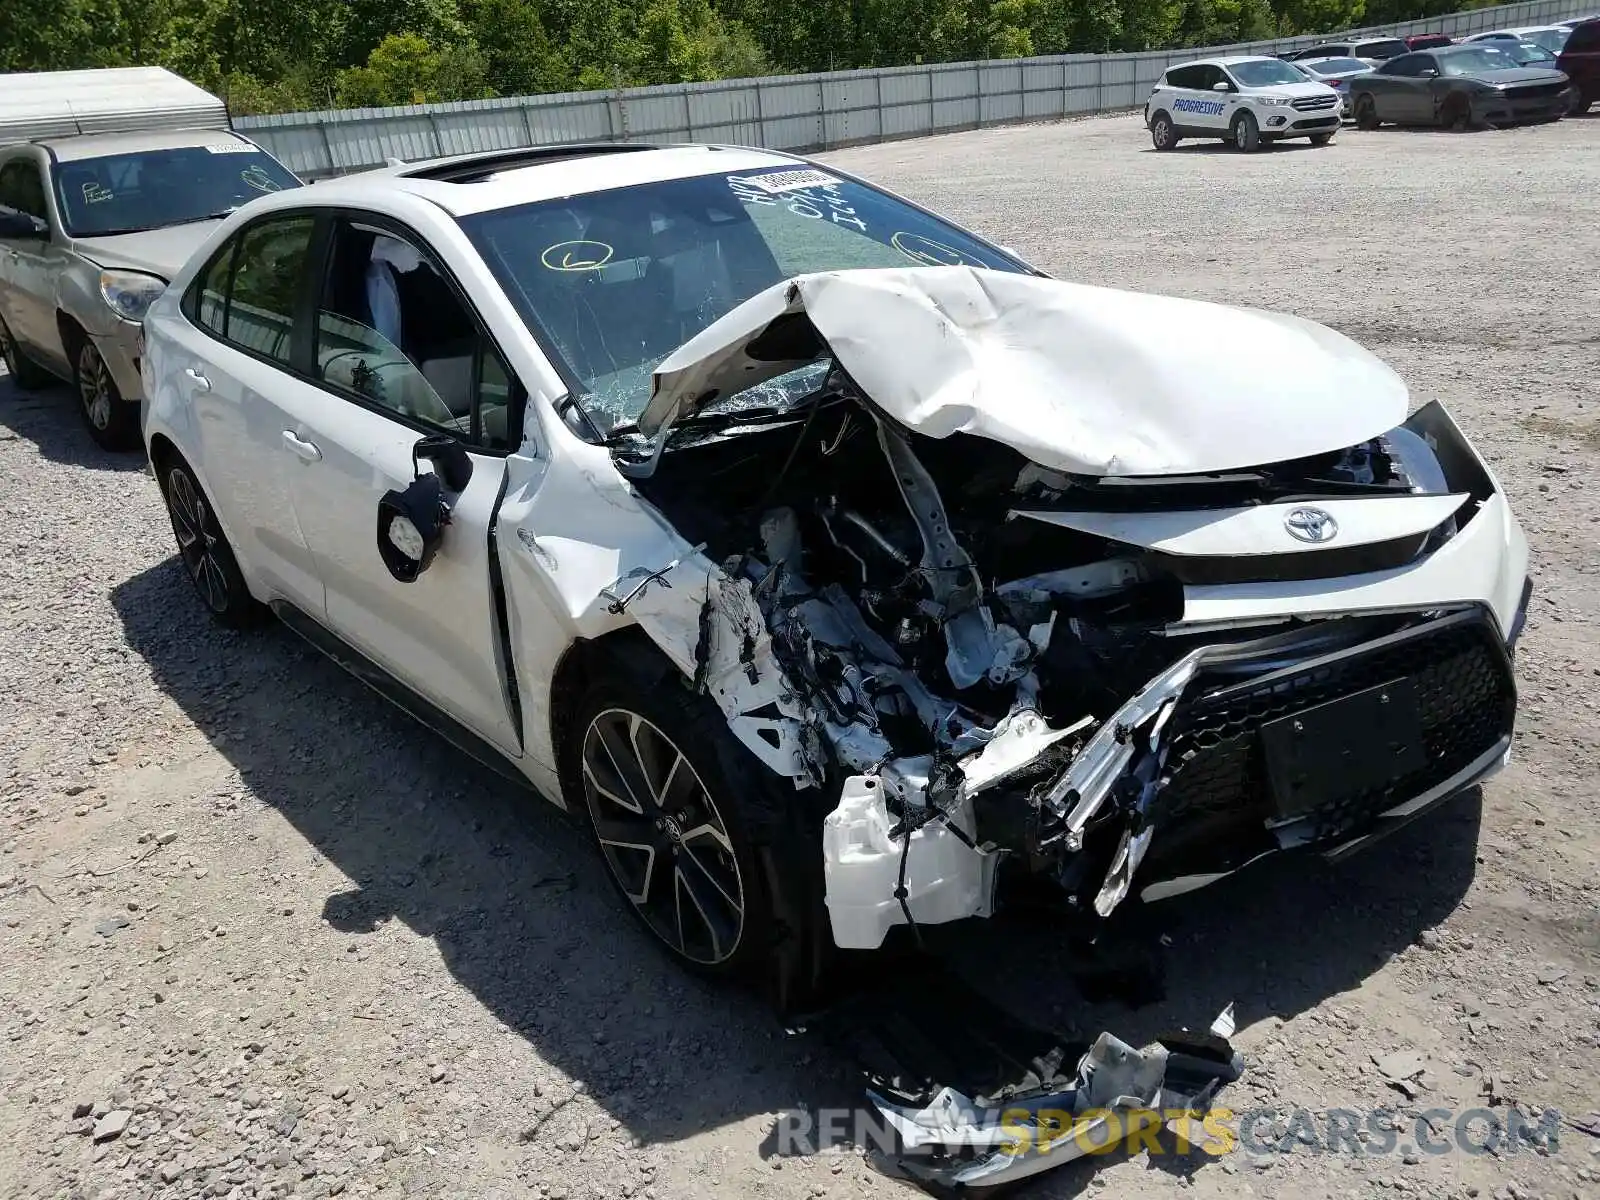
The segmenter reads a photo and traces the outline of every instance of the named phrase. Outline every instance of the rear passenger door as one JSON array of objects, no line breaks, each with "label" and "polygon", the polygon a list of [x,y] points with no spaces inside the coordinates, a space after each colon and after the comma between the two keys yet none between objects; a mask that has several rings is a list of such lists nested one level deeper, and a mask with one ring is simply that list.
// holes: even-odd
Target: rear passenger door
[{"label": "rear passenger door", "polygon": [[1182,130],[1223,131],[1227,127],[1220,117],[1224,106],[1224,96],[1210,90],[1210,81],[1221,81],[1221,71],[1214,66],[1192,65],[1169,70],[1166,77],[1172,89],[1171,108],[1174,121]]}]

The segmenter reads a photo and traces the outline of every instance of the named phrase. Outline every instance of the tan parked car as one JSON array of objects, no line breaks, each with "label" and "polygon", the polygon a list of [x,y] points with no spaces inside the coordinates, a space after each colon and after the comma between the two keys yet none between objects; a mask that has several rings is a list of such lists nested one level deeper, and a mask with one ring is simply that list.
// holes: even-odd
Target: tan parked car
[{"label": "tan parked car", "polygon": [[[253,143],[221,126],[38,137],[4,145],[18,131],[0,122],[0,352],[18,388],[39,387],[55,375],[72,383],[92,437],[108,450],[138,446],[141,324],[146,309],[221,219],[256,196],[300,185],[295,176]],[[48,75],[15,77],[37,94]],[[197,119],[192,109],[174,114],[173,121]],[[71,76],[119,75],[123,72],[72,72]],[[207,93],[157,72],[203,98]],[[149,115],[129,111],[127,125]],[[80,86],[71,110],[82,110]],[[212,98],[225,127],[226,111]]]}]

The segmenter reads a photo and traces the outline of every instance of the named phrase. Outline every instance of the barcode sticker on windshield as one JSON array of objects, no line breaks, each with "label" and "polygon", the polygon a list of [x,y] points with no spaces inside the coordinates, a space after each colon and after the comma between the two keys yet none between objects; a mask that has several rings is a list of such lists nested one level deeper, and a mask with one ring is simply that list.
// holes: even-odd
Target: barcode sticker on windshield
[{"label": "barcode sticker on windshield", "polygon": [[811,169],[799,169],[759,175],[736,177],[740,180],[773,195],[795,190],[819,186],[831,186],[838,182],[837,178],[819,170]]},{"label": "barcode sticker on windshield", "polygon": [[203,146],[209,153],[216,154],[252,153],[257,149],[253,144],[237,142],[224,144],[210,144]]}]

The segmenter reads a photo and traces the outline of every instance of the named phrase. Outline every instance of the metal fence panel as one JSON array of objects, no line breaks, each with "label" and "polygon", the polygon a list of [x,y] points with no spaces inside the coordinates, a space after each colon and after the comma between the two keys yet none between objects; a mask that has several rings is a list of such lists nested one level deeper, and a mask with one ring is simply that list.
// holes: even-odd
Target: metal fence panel
[{"label": "metal fence panel", "polygon": [[[305,179],[313,179],[381,166],[389,158],[413,159],[575,141],[653,140],[722,142],[803,151],[1007,123],[1134,108],[1142,104],[1162,72],[1174,63],[1221,53],[1279,54],[1345,35],[1329,33],[1231,46],[913,66],[405,107],[237,117],[233,126],[261,144]],[[1400,36],[1441,31],[1457,39],[1493,29],[1555,22],[1592,11],[1596,0],[1520,0],[1516,3],[1356,31],[1362,36]]]}]

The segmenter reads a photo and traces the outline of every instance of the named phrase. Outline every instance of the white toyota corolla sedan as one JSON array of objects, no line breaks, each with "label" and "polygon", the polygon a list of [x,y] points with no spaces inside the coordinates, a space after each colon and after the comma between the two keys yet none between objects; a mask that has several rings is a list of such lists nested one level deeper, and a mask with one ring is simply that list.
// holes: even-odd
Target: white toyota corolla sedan
[{"label": "white toyota corolla sedan", "polygon": [[544,148],[399,167],[254,201],[222,225],[147,314],[144,435],[189,575],[219,621],[241,626],[270,611],[430,726],[586,821],[617,887],[650,931],[685,962],[713,970],[755,967],[802,983],[836,952],[917,937],[918,927],[993,914],[1019,879],[1049,880],[1086,912],[1188,892],[1276,850],[1343,855],[1486,777],[1506,758],[1517,708],[1511,654],[1527,602],[1527,544],[1492,473],[1437,402],[1413,409],[1401,378],[1343,335],[1292,316],[1056,281],[961,227],[836,169],[775,153],[719,146]]}]

